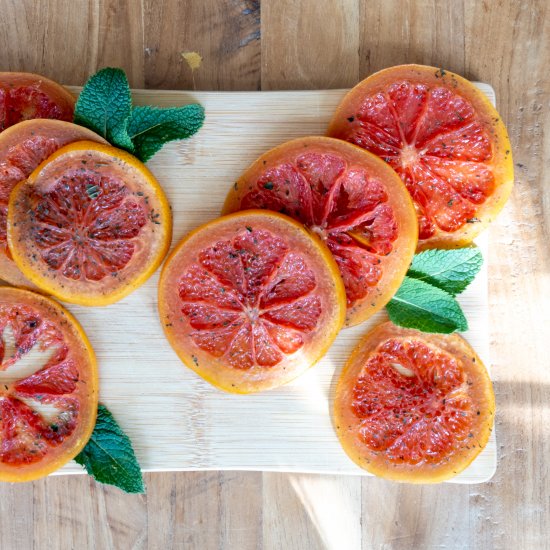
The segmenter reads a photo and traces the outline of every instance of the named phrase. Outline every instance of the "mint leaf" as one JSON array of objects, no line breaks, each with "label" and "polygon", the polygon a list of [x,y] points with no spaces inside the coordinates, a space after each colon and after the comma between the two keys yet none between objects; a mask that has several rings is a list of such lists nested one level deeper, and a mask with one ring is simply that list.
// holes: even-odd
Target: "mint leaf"
[{"label": "mint leaf", "polygon": [[145,489],[140,468],[136,458],[130,441],[118,425],[110,412],[103,405],[99,405],[96,425],[89,441],[83,450],[75,459],[77,463],[85,467],[88,473],[94,477],[98,482],[115,486],[128,493],[144,493]]},{"label": "mint leaf", "polygon": [[114,68],[104,68],[89,78],[80,94],[75,107],[74,122],[90,129],[103,137],[113,145],[132,152],[133,144],[127,132],[127,123],[131,113],[132,102],[130,89],[126,75],[122,69]]},{"label": "mint leaf", "polygon": [[127,126],[127,120],[118,128],[112,132],[111,137],[107,140],[114,146],[125,150],[131,153],[134,153],[134,146],[132,141],[128,134],[126,126]]},{"label": "mint leaf", "polygon": [[204,108],[197,103],[181,107],[165,109],[147,106],[133,108],[130,88],[124,70],[116,68],[104,68],[88,79],[79,97],[75,107],[74,122],[90,129],[103,137],[113,145],[133,153],[144,162],[148,160],[169,141],[188,138],[202,126],[204,119]]},{"label": "mint leaf", "polygon": [[390,319],[395,324],[407,328],[412,328],[426,332],[439,333],[450,333],[456,331],[464,331],[468,329],[467,321],[457,301],[448,293],[423,281],[406,276],[398,291],[386,306]]},{"label": "mint leaf", "polygon": [[148,160],[166,143],[173,140],[185,139],[196,133],[203,123],[204,119],[204,108],[198,104],[191,104],[182,107],[172,108],[162,108],[146,106],[136,107],[132,110],[127,130],[134,146],[136,156],[144,162]]},{"label": "mint leaf", "polygon": [[438,249],[428,250],[415,255],[407,275],[418,280],[423,280],[453,295],[463,292],[473,280],[481,268],[483,261],[482,254],[475,245],[470,247],[448,250]]}]

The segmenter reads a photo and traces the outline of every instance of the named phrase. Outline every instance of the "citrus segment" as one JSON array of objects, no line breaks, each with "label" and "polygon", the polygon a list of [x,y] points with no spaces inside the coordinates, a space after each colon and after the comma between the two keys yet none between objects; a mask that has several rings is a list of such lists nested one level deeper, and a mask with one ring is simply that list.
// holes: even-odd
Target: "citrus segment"
[{"label": "citrus segment", "polygon": [[95,424],[98,395],[98,384],[95,357],[88,341],[77,321],[59,305],[47,298],[27,291],[5,287],[0,289],[0,481],[26,481],[45,476],[63,465],[79,453],[88,441]]},{"label": "citrus segment", "polygon": [[389,68],[370,76],[351,90],[338,107],[328,131],[331,136],[351,142],[381,157],[395,169],[405,183],[415,203],[419,226],[419,248],[450,247],[467,244],[496,216],[508,198],[513,184],[513,168],[510,144],[504,125],[495,109],[474,85],[455,74],[437,68],[415,65],[407,65]]},{"label": "citrus segment", "polygon": [[175,248],[164,266],[159,284],[159,313],[167,338],[184,363],[217,387],[234,393],[249,393],[282,385],[302,373],[321,357],[332,342],[343,323],[345,308],[345,294],[336,264],[323,243],[306,232],[301,225],[280,214],[252,210],[220,218],[203,226],[190,234]]},{"label": "citrus segment", "polygon": [[86,305],[105,305],[121,299],[147,280],[163,259],[171,240],[171,214],[164,192],[148,169],[131,155],[107,145],[81,141],[66,146],[56,152],[34,171],[29,178],[16,186],[10,197],[8,220],[8,241],[14,260],[25,276],[40,288],[66,301]]},{"label": "citrus segment", "polygon": [[423,483],[443,481],[454,476],[467,467],[486,445],[492,428],[495,404],[492,386],[485,368],[476,354],[464,339],[457,335],[437,335],[399,328],[388,322],[372,330],[357,346],[345,367],[337,386],[334,410],[336,430],[345,451],[361,467],[379,476],[402,481]]},{"label": "citrus segment", "polygon": [[30,73],[0,72],[0,132],[8,127],[25,120],[39,118],[72,121],[75,101],[71,93],[57,83],[42,76]]},{"label": "citrus segment", "polygon": [[86,128],[65,121],[42,119],[34,119],[18,123],[0,134],[0,278],[16,286],[22,286],[33,287],[32,283],[25,278],[13,261],[7,243],[7,214],[9,197],[12,190],[16,184],[25,179],[37,168],[39,164],[61,147],[72,142],[82,140],[89,140],[106,143],[102,138]]},{"label": "citrus segment", "polygon": [[225,202],[223,213],[252,208],[259,208],[277,211],[290,216],[304,224],[324,241],[334,256],[345,284],[348,308],[346,325],[351,326],[364,320],[384,306],[398,288],[412,259],[417,240],[417,231],[414,210],[406,189],[394,171],[376,157],[341,141],[323,137],[309,137],[290,141],[264,154],[235,183]]}]

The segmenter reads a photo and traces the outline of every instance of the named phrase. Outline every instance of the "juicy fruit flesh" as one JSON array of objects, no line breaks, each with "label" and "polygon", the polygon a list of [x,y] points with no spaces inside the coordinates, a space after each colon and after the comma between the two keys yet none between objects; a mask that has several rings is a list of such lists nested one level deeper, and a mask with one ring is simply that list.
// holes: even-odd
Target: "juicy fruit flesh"
[{"label": "juicy fruit flesh", "polygon": [[216,357],[222,357],[233,368],[246,370],[256,366],[267,368],[280,364],[285,355],[294,353],[302,347],[308,334],[316,328],[321,314],[321,299],[316,293],[317,285],[315,274],[301,255],[291,251],[285,240],[269,231],[250,227],[231,239],[219,241],[199,253],[197,259],[179,279],[179,293],[181,309],[193,330],[190,335],[194,343],[201,349]]},{"label": "juicy fruit flesh", "polygon": [[381,157],[396,170],[404,182],[414,201],[419,221],[419,240],[428,239],[439,231],[452,233],[465,225],[477,221],[476,214],[480,207],[494,191],[495,179],[490,166],[493,156],[490,138],[470,103],[460,95],[442,86],[433,87],[404,80],[391,85],[385,90],[366,97],[356,113],[348,119],[349,127],[341,137]]},{"label": "juicy fruit flesh", "polygon": [[35,86],[29,85],[27,86],[19,86],[11,88],[0,89],[0,131],[21,121],[37,118],[56,119],[67,121],[72,121],[73,114],[72,109],[62,107],[46,93]]},{"label": "juicy fruit flesh", "polygon": [[335,258],[345,284],[348,307],[367,296],[382,278],[381,259],[392,251],[394,242],[398,236],[396,220],[382,182],[368,173],[364,168],[348,164],[345,160],[335,154],[313,152],[299,155],[292,161],[285,161],[265,170],[258,179],[249,185],[249,191],[242,197],[240,209],[261,208],[277,211],[290,216],[302,222],[323,239]]},{"label": "juicy fruit flesh", "polygon": [[59,148],[59,145],[56,139],[43,137],[36,135],[26,139],[11,147],[4,159],[0,164],[0,250],[9,255],[9,251],[7,247],[7,231],[6,224],[9,196],[16,184],[27,178],[38,165]]},{"label": "juicy fruit flesh", "polygon": [[79,371],[59,329],[41,317],[39,313],[27,306],[1,306],[0,314],[0,463],[16,467],[38,462],[53,448],[57,447],[73,433],[77,424],[80,408],[78,399],[74,396],[79,380]]},{"label": "juicy fruit flesh", "polygon": [[374,452],[381,453],[391,462],[404,464],[438,463],[451,455],[453,451],[474,435],[470,431],[476,414],[468,390],[469,386],[461,362],[443,350],[414,339],[390,338],[379,345],[375,353],[370,356],[354,386],[352,406],[353,414],[360,420],[359,435],[364,444]]},{"label": "juicy fruit flesh", "polygon": [[61,272],[64,277],[74,280],[100,281],[107,277],[114,276],[128,264],[134,254],[136,245],[133,241],[147,222],[147,215],[145,210],[119,178],[99,175],[92,170],[82,169],[66,170],[48,192],[34,192],[31,198],[32,207],[30,215],[33,222],[33,229],[30,235],[41,252],[41,258],[49,268]]}]

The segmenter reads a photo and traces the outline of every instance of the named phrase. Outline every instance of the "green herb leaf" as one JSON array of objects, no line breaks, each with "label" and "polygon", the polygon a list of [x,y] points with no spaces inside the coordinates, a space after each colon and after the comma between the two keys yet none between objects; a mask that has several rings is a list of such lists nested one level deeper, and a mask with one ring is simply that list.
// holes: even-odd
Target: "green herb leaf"
[{"label": "green herb leaf", "polygon": [[475,246],[449,250],[435,249],[425,251],[415,255],[407,276],[427,282],[453,295],[463,292],[473,280],[482,266],[483,258],[479,249]]},{"label": "green herb leaf", "polygon": [[118,425],[110,412],[103,405],[99,405],[96,425],[89,441],[83,450],[75,459],[77,463],[85,467],[88,473],[94,477],[98,482],[115,486],[128,493],[144,493],[145,489],[140,468],[136,458],[130,441]]},{"label": "green herb leaf", "polygon": [[106,68],[99,71],[88,80],[79,97],[75,109],[74,122],[93,130],[115,146],[131,152],[144,162],[148,160],[169,141],[188,138],[202,126],[204,119],[204,108],[198,104],[187,105],[182,107],[165,109],[147,106],[133,108],[130,88],[124,71],[117,68]]},{"label": "green herb leaf", "polygon": [[133,144],[127,132],[127,125],[131,112],[132,105],[131,94],[127,78],[123,70],[116,68],[104,68],[89,78],[80,94],[75,107],[74,122],[90,129],[103,137],[115,146],[133,152]]},{"label": "green herb leaf", "polygon": [[100,188],[96,185],[88,183],[87,185],[86,183],[86,192],[91,199],[95,199],[99,196],[100,192]]},{"label": "green herb leaf", "polygon": [[203,123],[204,119],[204,108],[198,104],[191,104],[182,107],[172,108],[161,108],[146,106],[136,107],[132,110],[127,130],[134,146],[136,156],[144,162],[151,158],[166,143],[173,140],[185,139],[196,133]]},{"label": "green herb leaf", "polygon": [[448,293],[424,281],[406,276],[398,291],[386,306],[390,319],[395,324],[407,328],[412,328],[426,332],[439,333],[449,333],[457,331],[464,331],[468,329],[467,321],[457,301]]}]

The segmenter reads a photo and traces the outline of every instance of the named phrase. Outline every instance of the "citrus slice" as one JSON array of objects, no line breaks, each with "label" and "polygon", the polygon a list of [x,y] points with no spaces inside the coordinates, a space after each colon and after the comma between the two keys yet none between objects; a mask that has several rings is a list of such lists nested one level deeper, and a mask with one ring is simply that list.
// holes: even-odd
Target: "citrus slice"
[{"label": "citrus slice", "polygon": [[334,422],[339,439],[348,456],[361,467],[378,476],[399,481],[422,483],[438,482],[451,478],[466,468],[487,444],[494,420],[495,403],[492,385],[485,367],[475,352],[465,340],[457,334],[445,335],[424,333],[398,327],[387,321],[367,334],[354,350],[342,373],[337,386],[334,407]]},{"label": "citrus slice", "polygon": [[466,245],[490,223],[504,206],[513,186],[513,166],[510,142],[503,122],[484,94],[464,78],[442,69],[418,65],[404,65],[389,68],[372,75],[360,83],[347,94],[337,109],[329,128],[328,135],[354,143],[381,157],[397,171],[405,183],[415,203],[419,226],[419,249],[440,247],[448,248]]},{"label": "citrus slice", "polygon": [[41,289],[67,302],[96,306],[110,304],[124,297],[146,281],[161,263],[170,244],[172,223],[169,205],[162,189],[148,169],[132,155],[110,146],[81,140],[61,148],[40,165],[27,179],[19,183],[11,193],[8,211],[8,244],[14,260],[24,276]]},{"label": "citrus slice", "polygon": [[185,237],[170,255],[162,271],[159,286],[159,314],[166,336],[183,363],[216,387],[234,393],[250,393],[279,386],[295,378],[315,363],[328,349],[343,324],[345,312],[345,293],[337,266],[323,243],[306,232],[302,225],[281,214],[252,210],[223,217],[202,226]]},{"label": "citrus slice", "polygon": [[59,84],[40,75],[30,73],[8,72],[0,72],[0,131],[21,121],[38,118],[55,119],[67,121],[72,121],[75,103],[75,99],[71,93]]},{"label": "citrus slice", "polygon": [[59,468],[77,455],[87,443],[94,428],[98,401],[98,382],[95,355],[80,325],[70,313],[49,298],[21,289],[2,287],[0,291],[0,481],[28,481],[45,476]]},{"label": "citrus slice", "polygon": [[23,275],[13,261],[7,244],[6,223],[9,196],[14,186],[19,182],[28,177],[41,162],[61,147],[72,142],[82,140],[88,140],[107,143],[104,139],[84,127],[60,120],[34,119],[15,124],[0,134],[0,278],[16,286],[34,287]]},{"label": "citrus slice", "polygon": [[416,220],[413,206],[405,187],[393,170],[378,158],[344,142],[324,137],[306,137],[285,143],[263,155],[249,167],[233,186],[224,205],[223,213],[252,208],[262,208],[284,213],[303,223],[326,243],[338,264],[346,288],[347,308],[346,327],[362,322],[384,306],[398,289],[410,264],[417,242]]}]

